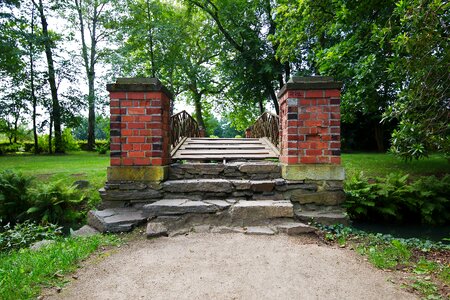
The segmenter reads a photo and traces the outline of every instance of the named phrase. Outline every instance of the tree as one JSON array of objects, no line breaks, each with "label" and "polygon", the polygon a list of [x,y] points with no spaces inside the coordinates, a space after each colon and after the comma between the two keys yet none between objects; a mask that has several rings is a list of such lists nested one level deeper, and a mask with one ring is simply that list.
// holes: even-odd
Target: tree
[{"label": "tree", "polygon": [[330,75],[344,81],[344,92],[342,96],[343,122],[351,123],[370,122],[380,150],[384,150],[381,141],[389,120],[394,124],[398,124],[398,128],[392,132],[392,150],[403,157],[420,157],[427,154],[430,150],[440,150],[448,153],[450,145],[448,120],[449,110],[449,47],[448,12],[449,4],[441,0],[431,1],[422,0],[376,1],[312,0],[293,2],[284,0],[277,9],[279,29],[274,38],[279,42],[278,55],[284,60],[290,59],[299,53],[309,61],[308,65],[313,71],[323,75]]},{"label": "tree", "polygon": [[[88,118],[88,150],[94,150],[95,144],[95,125],[96,115],[95,117],[96,99],[95,85],[96,75],[95,68],[102,56],[103,52],[98,50],[98,43],[102,41],[108,34],[103,25],[103,21],[104,15],[108,13],[106,9],[107,1],[101,0],[74,0],[74,8],[76,12],[78,29],[81,36],[81,52],[87,80],[88,84],[88,94],[87,98],[88,102],[88,109],[89,113]],[[87,32],[88,37],[85,36]]]},{"label": "tree", "polygon": [[235,54],[229,57],[229,61],[224,63],[224,70],[228,70],[229,78],[233,79],[230,83],[235,86],[230,89],[229,97],[240,97],[240,102],[245,101],[258,103],[261,114],[264,110],[264,104],[262,99],[266,98],[270,99],[276,112],[279,112],[276,91],[281,88],[290,76],[291,68],[289,62],[282,63],[275,55],[279,44],[268,39],[270,35],[275,34],[277,25],[272,13],[275,2],[268,0],[255,0],[251,1],[237,0],[216,1],[212,0],[187,0],[186,2],[201,9],[214,21],[218,29],[229,44],[235,50]]},{"label": "tree", "polygon": [[61,124],[61,113],[60,104],[58,98],[58,94],[55,76],[55,71],[52,48],[54,47],[54,43],[50,33],[49,34],[47,19],[45,10],[43,5],[42,0],[38,0],[38,3],[36,0],[32,0],[33,4],[38,11],[41,22],[42,30],[42,43],[44,47],[47,61],[48,73],[48,80],[50,87],[52,101],[52,105],[51,120],[53,121],[55,138],[55,153],[64,153],[64,148],[62,139]]},{"label": "tree", "polygon": [[314,74],[331,76],[344,82],[342,97],[342,119],[344,123],[351,124],[363,123],[371,129],[369,133],[373,136],[379,151],[385,151],[384,136],[389,127],[382,123],[382,113],[397,96],[396,85],[387,74],[388,58],[394,54],[390,45],[385,44],[380,47],[377,38],[376,29],[381,28],[388,22],[395,7],[395,3],[387,0],[377,1],[308,0],[298,2],[282,1],[277,9],[279,29],[273,38],[279,42],[278,55],[284,62],[298,55],[305,62],[304,67]]},{"label": "tree", "polygon": [[394,54],[388,58],[388,74],[397,84],[399,95],[398,99],[390,104],[384,115],[386,119],[394,119],[398,121],[399,125],[392,135],[392,151],[406,159],[418,158],[426,156],[432,151],[439,151],[450,155],[450,126],[449,122],[450,110],[450,77],[449,68],[450,64],[449,25],[448,26],[450,4],[445,1],[432,1],[416,0],[414,1],[398,1],[389,23],[378,31],[378,40],[381,46],[388,45],[394,50]]}]

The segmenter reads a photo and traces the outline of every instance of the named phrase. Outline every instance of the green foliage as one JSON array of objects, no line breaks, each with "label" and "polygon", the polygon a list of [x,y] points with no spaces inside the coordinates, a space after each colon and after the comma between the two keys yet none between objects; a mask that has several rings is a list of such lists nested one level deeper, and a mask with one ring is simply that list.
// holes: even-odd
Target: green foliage
[{"label": "green foliage", "polygon": [[[96,139],[103,140],[109,139],[109,117],[105,117],[101,115],[96,117],[95,130],[95,135]],[[88,119],[84,117],[81,117],[78,126],[72,129],[72,134],[76,140],[87,140],[88,136]]]},{"label": "green foliage", "polygon": [[65,128],[63,131],[62,135],[62,139],[65,151],[76,151],[81,149],[75,140],[72,134],[72,132],[70,128]]},{"label": "green foliage", "polygon": [[37,297],[43,287],[61,286],[64,282],[62,275],[72,272],[77,269],[79,263],[102,246],[112,246],[120,244],[120,240],[116,236],[102,235],[96,235],[91,237],[81,238],[72,238],[60,239],[53,243],[37,251],[25,249],[8,253],[0,253],[0,276],[1,280],[0,289],[0,298],[5,300],[26,299],[33,299]]},{"label": "green foliage", "polygon": [[54,240],[61,235],[61,228],[56,225],[52,224],[40,225],[28,221],[21,223],[17,223],[13,228],[9,223],[5,225],[0,227],[0,252],[10,251],[28,247],[32,244],[38,241],[45,240]]},{"label": "green foliage", "polygon": [[381,246],[379,245],[370,247],[367,254],[371,263],[375,265],[378,268],[382,269],[386,269],[393,268],[400,264],[405,265],[407,264],[411,256],[411,252],[404,244],[397,240],[392,240],[390,245],[384,246],[386,245]]},{"label": "green foliage", "polygon": [[27,209],[27,214],[33,219],[44,223],[71,224],[80,219],[82,215],[78,211],[84,198],[75,187],[66,185],[61,181],[57,181],[46,184],[39,184],[37,187],[30,190],[30,202],[31,207]]},{"label": "green foliage", "polygon": [[421,222],[427,224],[444,224],[450,220],[450,174],[440,180],[433,176],[421,178],[411,183],[408,180],[409,175],[402,175],[398,173],[392,173],[383,178],[377,178],[375,181],[371,182],[360,174],[352,177],[345,182],[346,201],[344,204],[351,219],[364,219],[375,220]]},{"label": "green foliage", "polygon": [[1,143],[0,148],[3,153],[12,153],[19,152],[24,150],[24,146],[22,144],[16,143],[11,144],[7,143],[9,144],[2,144]]},{"label": "green foliage", "polygon": [[32,178],[24,175],[20,173],[16,173],[9,170],[0,171],[0,220],[5,223],[9,223],[13,224],[25,218],[25,212],[29,206],[29,200],[27,192],[31,185]]},{"label": "green foliage", "polygon": [[97,153],[102,154],[106,154],[107,152],[110,148],[110,147],[109,143],[104,143],[102,144],[96,144],[96,145],[95,149]]}]

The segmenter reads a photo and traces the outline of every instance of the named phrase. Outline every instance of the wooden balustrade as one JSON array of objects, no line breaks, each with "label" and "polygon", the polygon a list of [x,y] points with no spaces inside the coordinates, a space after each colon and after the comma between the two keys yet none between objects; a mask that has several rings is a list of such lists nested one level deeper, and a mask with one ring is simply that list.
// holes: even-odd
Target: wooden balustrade
[{"label": "wooden balustrade", "polygon": [[189,114],[185,111],[181,111],[171,117],[170,123],[171,131],[171,143],[173,149],[185,138],[190,137],[200,137],[200,130],[197,121]]},{"label": "wooden balustrade", "polygon": [[268,112],[264,112],[255,122],[255,123],[246,130],[246,137],[250,138],[260,138],[267,137],[271,143],[278,147],[279,147],[279,117],[275,114]]}]

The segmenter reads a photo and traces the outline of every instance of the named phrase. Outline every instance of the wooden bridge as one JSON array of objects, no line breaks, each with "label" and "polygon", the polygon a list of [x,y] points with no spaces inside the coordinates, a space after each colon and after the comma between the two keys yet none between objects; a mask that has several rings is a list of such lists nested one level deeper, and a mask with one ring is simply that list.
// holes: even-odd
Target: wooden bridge
[{"label": "wooden bridge", "polygon": [[171,121],[172,137],[172,149],[171,154],[172,160],[214,161],[245,160],[255,160],[278,159],[280,154],[276,145],[278,144],[279,125],[278,116],[268,113],[263,114],[255,123],[252,127],[252,134],[247,134],[247,138],[209,138],[201,137],[201,130],[195,120],[187,112],[183,111],[172,116]]},{"label": "wooden bridge", "polygon": [[266,138],[184,138],[172,152],[172,159],[177,160],[225,160],[253,160],[278,159],[279,155],[278,149]]}]

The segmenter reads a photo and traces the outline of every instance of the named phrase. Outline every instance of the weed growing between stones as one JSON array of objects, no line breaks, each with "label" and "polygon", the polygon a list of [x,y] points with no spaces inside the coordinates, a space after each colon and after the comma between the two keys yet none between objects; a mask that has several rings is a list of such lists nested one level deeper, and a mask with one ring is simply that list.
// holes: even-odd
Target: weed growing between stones
[{"label": "weed growing between stones", "polygon": [[322,230],[322,237],[324,241],[330,244],[334,244],[354,250],[365,257],[372,264],[376,267],[388,271],[399,271],[404,272],[402,286],[428,299],[448,299],[450,296],[450,245],[439,242],[435,242],[413,238],[409,239],[394,238],[390,235],[368,233],[363,231],[341,225],[326,226],[318,224],[314,225]]}]

